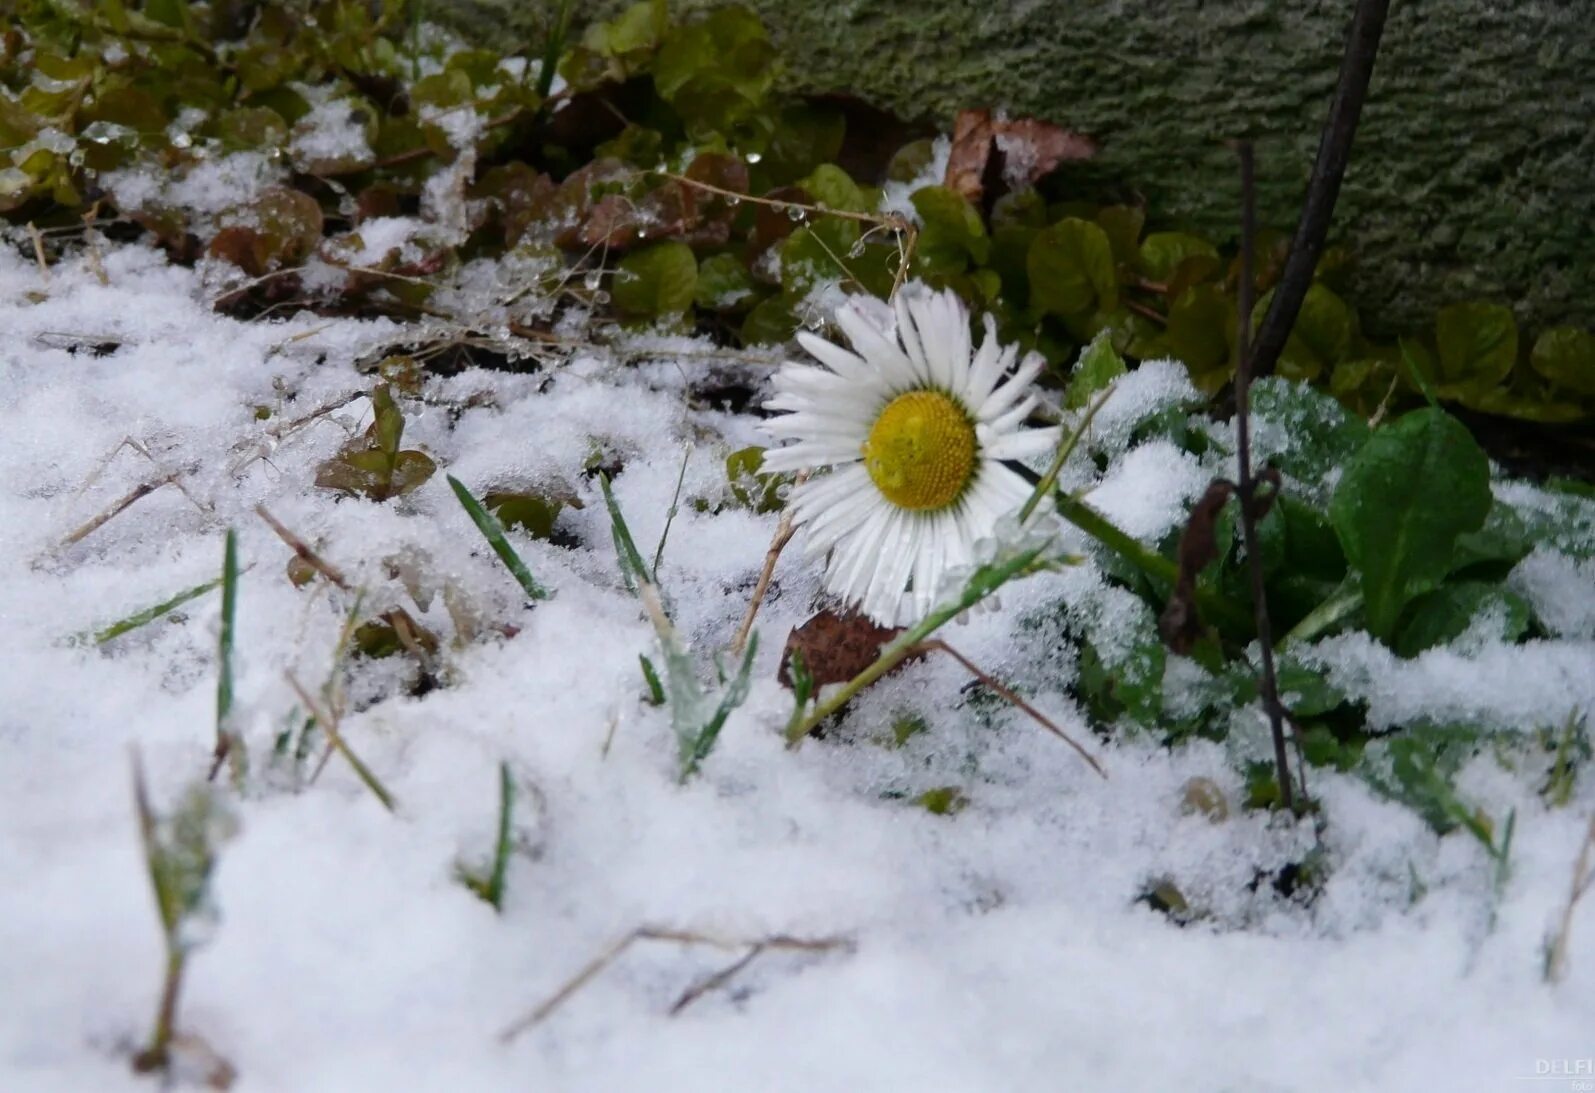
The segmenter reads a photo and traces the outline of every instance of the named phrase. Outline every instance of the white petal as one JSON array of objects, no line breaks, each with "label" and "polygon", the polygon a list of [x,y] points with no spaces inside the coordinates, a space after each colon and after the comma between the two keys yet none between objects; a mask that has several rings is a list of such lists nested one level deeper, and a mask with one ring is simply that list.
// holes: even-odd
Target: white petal
[{"label": "white petal", "polygon": [[1026,394],[1030,385],[1046,365],[1045,358],[1036,352],[1027,355],[1014,376],[990,395],[976,410],[978,420],[989,421],[999,416],[1016,401]]},{"label": "white petal", "polygon": [[928,529],[928,521],[917,514],[904,512],[903,530],[894,543],[890,543],[887,565],[883,566],[876,584],[872,588],[865,601],[865,611],[876,621],[884,625],[896,625],[902,609],[907,584],[913,569],[913,565]]},{"label": "white petal", "polygon": [[894,301],[898,319],[897,330],[898,336],[912,366],[912,374],[916,386],[936,383],[926,357],[913,306],[922,289],[917,283],[900,289]]},{"label": "white petal", "polygon": [[1023,459],[1055,451],[1060,441],[1060,429],[1053,427],[1015,430],[988,440],[982,439],[982,456],[994,460],[1006,460]]},{"label": "white petal", "polygon": [[905,290],[901,295],[910,314],[927,370],[929,382],[937,388],[954,393],[961,391],[967,378],[969,346],[966,312],[960,300],[951,291],[935,292]]},{"label": "white petal", "polygon": [[864,317],[857,307],[845,305],[837,311],[836,320],[855,349],[878,372],[883,383],[891,390],[905,389],[915,385],[919,373],[895,341],[884,333],[876,323]]},{"label": "white petal", "polygon": [[829,587],[851,605],[859,603],[880,560],[880,547],[887,534],[897,510],[878,508],[872,512],[857,533],[840,543],[836,553],[843,556]]},{"label": "white petal", "polygon": [[983,318],[985,336],[979,349],[975,356],[961,394],[966,406],[979,407],[988,397],[1006,368],[1006,362],[1017,349],[1013,348],[1005,354],[998,342],[995,318],[988,313]]},{"label": "white petal", "polygon": [[828,442],[803,443],[781,448],[768,449],[764,452],[760,468],[762,473],[781,473],[844,464],[859,461],[862,457],[859,446]]},{"label": "white petal", "polygon": [[806,512],[814,508],[824,508],[837,502],[843,498],[856,493],[876,494],[875,488],[864,467],[854,464],[794,486],[790,494],[788,504],[794,511],[794,518],[802,522]]},{"label": "white petal", "polygon": [[998,436],[1009,434],[1017,431],[1038,405],[1040,399],[1034,393],[1024,398],[1015,406],[1000,416],[988,422],[989,431]]},{"label": "white petal", "polygon": [[836,375],[853,383],[869,383],[873,378],[872,371],[863,359],[849,351],[807,331],[800,331],[797,335],[798,342],[808,353],[824,364]]}]

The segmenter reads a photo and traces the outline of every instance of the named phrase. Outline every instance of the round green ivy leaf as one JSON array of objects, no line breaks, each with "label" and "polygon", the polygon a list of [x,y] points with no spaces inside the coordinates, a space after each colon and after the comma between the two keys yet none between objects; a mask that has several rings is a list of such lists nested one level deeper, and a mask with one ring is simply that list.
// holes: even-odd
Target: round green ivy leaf
[{"label": "round green ivy leaf", "polygon": [[1095,223],[1075,218],[1067,218],[1039,233],[1031,245],[1027,258],[1027,269],[1030,281],[1032,305],[1041,311],[1065,316],[1080,315],[1096,311],[1110,311],[1117,305],[1118,285],[1111,244],[1106,232]]},{"label": "round green ivy leaf", "polygon": [[697,263],[690,247],[678,241],[665,241],[632,253],[620,262],[613,284],[614,304],[630,317],[651,318],[684,313],[694,302],[698,276]]},{"label": "round green ivy leaf", "polygon": [[1506,379],[1517,359],[1518,331],[1512,312],[1503,305],[1475,302],[1452,305],[1441,310],[1436,318],[1436,339],[1438,351],[1439,378],[1441,385],[1476,392],[1496,387]]},{"label": "round green ivy leaf", "polygon": [[1563,326],[1545,331],[1535,342],[1531,355],[1531,364],[1535,371],[1558,386],[1581,395],[1595,396],[1595,334],[1577,327]]}]

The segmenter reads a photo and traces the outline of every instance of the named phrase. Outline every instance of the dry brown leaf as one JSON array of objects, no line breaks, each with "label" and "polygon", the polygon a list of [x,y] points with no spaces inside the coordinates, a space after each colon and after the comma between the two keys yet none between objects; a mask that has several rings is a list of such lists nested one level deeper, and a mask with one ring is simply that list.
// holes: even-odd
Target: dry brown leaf
[{"label": "dry brown leaf", "polygon": [[[894,639],[902,632],[901,628],[878,626],[865,615],[851,611],[840,613],[827,609],[821,611],[788,635],[777,678],[786,688],[793,688],[790,665],[794,651],[801,653],[804,664],[818,686],[851,680],[879,658],[882,646]],[[922,653],[903,661],[919,659]]]},{"label": "dry brown leaf", "polygon": [[1031,185],[1058,167],[1062,162],[1088,160],[1096,154],[1099,145],[1091,138],[1038,118],[997,119],[987,110],[965,110],[956,117],[950,155],[943,183],[977,205],[1001,195],[994,190],[1012,190]]}]

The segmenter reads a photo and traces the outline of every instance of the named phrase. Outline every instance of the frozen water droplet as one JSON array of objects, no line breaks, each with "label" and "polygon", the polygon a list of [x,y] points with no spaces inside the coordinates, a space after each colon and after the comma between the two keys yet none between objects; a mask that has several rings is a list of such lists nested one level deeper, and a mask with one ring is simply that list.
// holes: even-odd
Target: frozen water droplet
[{"label": "frozen water droplet", "polygon": [[595,291],[600,288],[602,281],[601,272],[594,270],[586,274],[583,281],[584,287],[589,291]]},{"label": "frozen water droplet", "polygon": [[174,147],[182,149],[189,148],[192,144],[192,138],[185,132],[179,132],[173,136],[171,142]]},{"label": "frozen water droplet", "polygon": [[740,206],[741,198],[735,195],[731,195],[726,198],[727,206],[734,207]]},{"label": "frozen water droplet", "polygon": [[747,153],[746,160],[749,165],[757,165],[762,159],[762,154],[755,152]]},{"label": "frozen water droplet", "polygon": [[646,240],[648,237],[647,229],[639,227],[637,230],[637,238],[639,241]]},{"label": "frozen water droplet", "polygon": [[608,303],[611,297],[607,291],[599,291],[594,293],[593,298],[594,302],[601,304]]},{"label": "frozen water droplet", "polygon": [[863,255],[865,248],[864,241],[860,240],[853,244],[848,253],[849,257],[857,258]]},{"label": "frozen water droplet", "polygon": [[804,209],[795,205],[789,205],[786,210],[788,218],[794,222],[801,222],[806,218],[806,213]]}]

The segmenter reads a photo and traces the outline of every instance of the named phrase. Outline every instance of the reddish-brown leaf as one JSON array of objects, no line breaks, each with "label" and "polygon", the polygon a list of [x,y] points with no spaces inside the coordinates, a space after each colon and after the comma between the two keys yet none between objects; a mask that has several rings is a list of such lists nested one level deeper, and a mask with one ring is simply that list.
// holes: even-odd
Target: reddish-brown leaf
[{"label": "reddish-brown leaf", "polygon": [[[827,609],[821,611],[788,635],[777,678],[785,687],[792,688],[790,665],[794,651],[801,653],[804,664],[818,686],[849,681],[878,659],[882,646],[894,639],[902,632],[901,628],[878,626],[865,615],[851,611],[840,613]],[[902,662],[921,658],[922,653]]]},{"label": "reddish-brown leaf", "polygon": [[1094,139],[1037,118],[996,119],[987,110],[965,110],[956,117],[951,150],[943,183],[976,205],[1000,195],[987,192],[998,177],[1005,191],[1029,186],[1065,162],[1091,159],[1099,149]]}]

